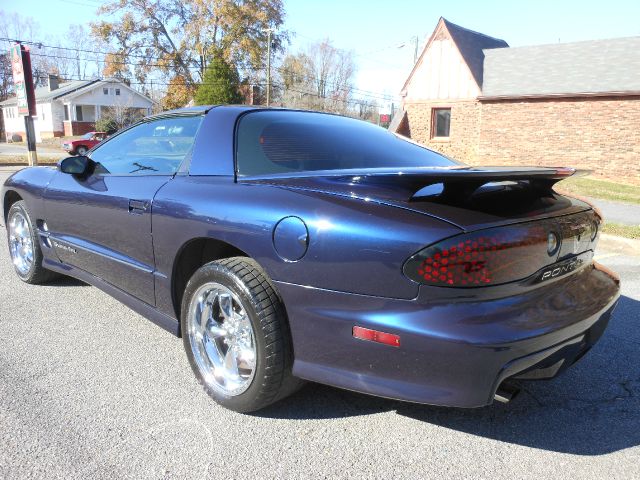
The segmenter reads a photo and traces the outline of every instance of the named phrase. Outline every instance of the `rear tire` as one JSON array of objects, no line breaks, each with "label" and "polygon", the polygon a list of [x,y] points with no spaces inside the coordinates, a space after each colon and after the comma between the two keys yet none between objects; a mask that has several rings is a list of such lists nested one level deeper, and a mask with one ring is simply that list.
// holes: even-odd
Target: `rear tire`
[{"label": "rear tire", "polygon": [[197,270],[186,286],[181,308],[181,328],[184,346],[190,364],[198,380],[210,396],[219,404],[234,411],[246,413],[261,409],[289,395],[302,386],[303,382],[292,375],[293,355],[292,342],[288,323],[283,305],[269,278],[255,261],[244,257],[234,257],[209,263]]},{"label": "rear tire", "polygon": [[47,282],[56,278],[58,274],[52,271],[46,269],[42,266],[43,256],[40,246],[39,240],[32,223],[31,217],[24,201],[21,200],[16,202],[10,207],[7,218],[7,232],[8,236],[9,250],[14,268],[19,278],[26,283],[33,284],[39,284]]}]

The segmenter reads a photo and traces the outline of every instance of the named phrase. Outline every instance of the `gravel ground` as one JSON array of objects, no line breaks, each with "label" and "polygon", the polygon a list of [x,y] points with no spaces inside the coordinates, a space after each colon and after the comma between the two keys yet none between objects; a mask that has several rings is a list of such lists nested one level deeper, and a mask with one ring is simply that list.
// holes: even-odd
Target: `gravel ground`
[{"label": "gravel ground", "polygon": [[640,478],[640,258],[606,251],[598,253],[601,261],[622,274],[624,295],[602,340],[579,364],[554,381],[531,383],[514,402],[472,410],[437,408],[380,399],[311,384],[296,395],[255,415],[241,415],[223,409],[209,400],[192,375],[179,339],[175,338],[95,288],[70,279],[43,286],[29,286],[18,281],[9,262],[4,228],[0,230],[0,479],[55,478],[356,478],[537,478]]}]

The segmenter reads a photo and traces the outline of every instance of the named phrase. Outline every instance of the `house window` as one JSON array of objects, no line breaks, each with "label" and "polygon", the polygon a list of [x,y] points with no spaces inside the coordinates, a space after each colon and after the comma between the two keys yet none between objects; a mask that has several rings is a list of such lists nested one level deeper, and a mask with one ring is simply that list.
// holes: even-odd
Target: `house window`
[{"label": "house window", "polygon": [[448,138],[450,135],[451,108],[434,108],[432,111],[432,138]]},{"label": "house window", "polygon": [[108,95],[108,88],[103,88],[103,93],[104,95]]},{"label": "house window", "polygon": [[82,108],[82,106],[78,105],[76,105],[76,121],[83,121]]},{"label": "house window", "polygon": [[69,105],[64,105],[64,119],[65,121],[69,121]]},{"label": "house window", "polygon": [[120,90],[121,89],[117,88],[115,90],[115,95],[118,96],[120,95]]}]

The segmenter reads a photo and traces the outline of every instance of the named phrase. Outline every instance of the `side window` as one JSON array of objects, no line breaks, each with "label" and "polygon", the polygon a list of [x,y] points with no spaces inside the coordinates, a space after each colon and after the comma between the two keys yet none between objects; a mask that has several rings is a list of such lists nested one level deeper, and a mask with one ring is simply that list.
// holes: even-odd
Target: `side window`
[{"label": "side window", "polygon": [[180,165],[191,148],[203,116],[193,116],[171,117],[143,123],[128,130],[118,135],[99,146],[89,155],[97,164],[96,173],[101,174],[128,175],[171,175],[177,172]]},{"label": "side window", "polygon": [[433,108],[432,111],[432,131],[431,138],[449,138],[450,134],[451,110],[450,108]]}]

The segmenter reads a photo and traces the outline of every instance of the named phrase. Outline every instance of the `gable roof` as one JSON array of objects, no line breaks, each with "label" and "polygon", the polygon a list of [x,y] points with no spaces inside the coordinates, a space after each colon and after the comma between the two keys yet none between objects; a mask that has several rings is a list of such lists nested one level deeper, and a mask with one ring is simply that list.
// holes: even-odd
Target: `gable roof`
[{"label": "gable roof", "polygon": [[440,30],[444,28],[448,33],[470,71],[470,72],[479,88],[482,88],[483,76],[484,50],[509,47],[506,41],[464,28],[449,21],[441,16],[431,36],[423,48],[403,86],[401,91],[405,91],[412,78],[431,44]]},{"label": "gable roof", "polygon": [[587,95],[611,93],[640,93],[640,36],[635,37],[520,47],[485,51],[484,80],[481,98],[498,97],[563,96],[572,95]]},{"label": "gable roof", "polygon": [[464,60],[468,66],[478,86],[483,88],[483,68],[485,56],[484,50],[499,49],[509,47],[508,42],[481,33],[470,30],[452,23],[442,17],[442,19],[445,25]]},{"label": "gable roof", "polygon": [[[125,83],[119,80],[111,78],[105,79],[79,80],[60,83],[58,88],[52,91],[46,86],[39,87],[35,89],[35,95],[36,103],[44,103],[64,97],[71,98],[80,95],[101,85],[109,85],[118,84],[120,88],[127,89],[136,95],[142,97],[152,103],[154,103],[150,98],[125,84]],[[17,98],[14,96],[0,103],[0,106],[10,106],[17,105]]]},{"label": "gable roof", "polygon": [[[50,92],[48,86],[39,87],[35,89],[35,98],[37,103],[47,102],[86,88],[87,87],[101,80],[95,79],[93,80],[79,80],[62,83],[60,83],[58,88]],[[17,98],[14,96],[0,103],[1,106],[17,105]]]}]

